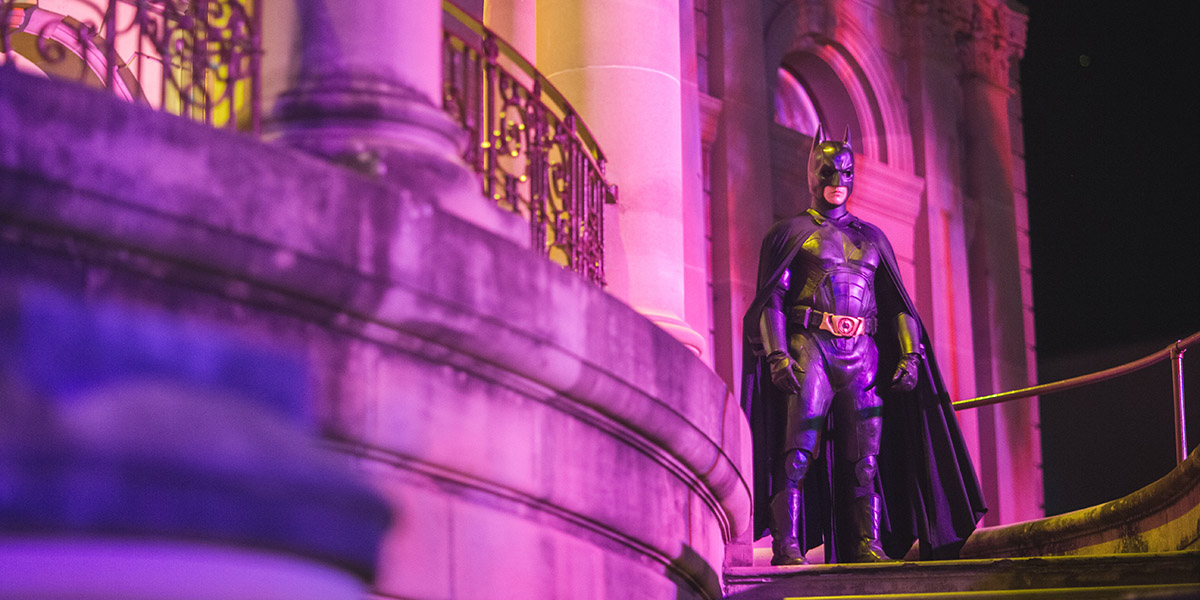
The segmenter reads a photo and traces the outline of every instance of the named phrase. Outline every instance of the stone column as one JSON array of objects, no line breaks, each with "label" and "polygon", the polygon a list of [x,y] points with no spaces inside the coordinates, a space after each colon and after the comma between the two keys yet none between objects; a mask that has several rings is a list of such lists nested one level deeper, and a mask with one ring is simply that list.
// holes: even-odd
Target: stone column
[{"label": "stone column", "polygon": [[706,351],[700,328],[685,321],[685,279],[680,32],[680,3],[675,0],[562,0],[538,5],[538,68],[576,108],[607,156],[609,181],[620,185],[620,204],[608,207],[605,217],[605,268],[610,292],[624,300],[699,355]]},{"label": "stone column", "polygon": [[536,65],[537,35],[537,0],[488,0],[484,5],[483,23],[507,42],[532,64]]},{"label": "stone column", "polygon": [[711,192],[712,262],[714,293],[713,308],[714,327],[717,331],[715,355],[717,372],[739,393],[741,361],[742,317],[755,294],[759,249],[763,237],[773,222],[770,145],[771,108],[767,78],[778,66],[765,66],[766,54],[761,28],[763,17],[761,3],[736,0],[709,3],[710,92],[721,101],[721,115],[711,150]]},{"label": "stone column", "polygon": [[265,70],[286,75],[266,126],[266,138],[340,162],[370,175],[379,176],[421,194],[430,195],[441,208],[527,246],[526,230],[515,215],[502,211],[483,198],[477,176],[461,158],[466,133],[441,109],[441,3],[436,0],[294,0],[293,31],[273,37],[291,42],[291,50],[284,48],[287,67],[267,65]]},{"label": "stone column", "polygon": [[[953,25],[940,19],[943,12],[924,0],[913,0],[904,4],[901,39],[905,40],[906,89],[917,174],[924,179],[923,206],[915,227],[915,265],[927,275],[917,278],[915,292],[924,325],[932,336],[943,379],[953,399],[964,399],[975,395],[976,389],[971,307],[968,289],[970,280],[963,213],[959,124],[962,120],[960,68],[954,49]],[[995,448],[983,449],[980,444],[977,409],[958,413],[958,421],[978,472],[984,473],[983,458],[994,455]]]},{"label": "stone column", "polygon": [[681,103],[682,135],[681,178],[683,206],[685,311],[683,317],[704,339],[704,350],[699,354],[710,367],[714,366],[712,347],[713,343],[711,306],[709,246],[707,238],[707,204],[705,199],[702,124],[704,117],[701,102],[700,76],[698,58],[698,43],[703,42],[707,34],[707,25],[697,21],[695,0],[680,0]]},{"label": "stone column", "polygon": [[[965,165],[964,181],[965,195],[964,212],[969,258],[972,319],[978,392],[985,393],[1018,389],[1035,383],[1028,368],[1028,351],[1022,272],[1022,243],[1027,250],[1028,240],[1020,235],[1024,216],[1017,214],[1009,102],[1010,61],[1019,57],[1024,45],[1025,17],[992,0],[975,0],[969,4],[970,16],[960,24],[955,37],[963,67],[962,80]],[[1041,497],[1037,400],[1031,399],[991,407],[980,413],[981,436],[992,439],[997,449],[995,467],[999,522],[1012,522],[1041,517]]]}]

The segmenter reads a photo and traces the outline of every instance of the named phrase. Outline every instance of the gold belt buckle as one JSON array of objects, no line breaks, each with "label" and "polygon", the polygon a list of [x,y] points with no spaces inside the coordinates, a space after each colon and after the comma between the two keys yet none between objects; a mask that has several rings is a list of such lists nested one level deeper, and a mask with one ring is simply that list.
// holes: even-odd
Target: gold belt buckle
[{"label": "gold belt buckle", "polygon": [[819,329],[825,330],[836,336],[843,337],[855,337],[863,334],[865,327],[865,317],[853,317],[824,313],[824,315]]}]

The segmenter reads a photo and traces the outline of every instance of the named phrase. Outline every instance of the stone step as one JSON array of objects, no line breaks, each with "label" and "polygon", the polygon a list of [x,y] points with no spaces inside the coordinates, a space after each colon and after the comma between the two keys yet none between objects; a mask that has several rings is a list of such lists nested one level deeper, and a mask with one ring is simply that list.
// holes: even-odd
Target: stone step
[{"label": "stone step", "polygon": [[1005,590],[972,592],[908,593],[873,595],[815,596],[775,595],[759,595],[745,596],[741,593],[725,596],[725,600],[741,600],[745,598],[770,598],[778,600],[983,600],[1195,600],[1200,597],[1200,585],[1178,584],[1177,585],[1123,586],[1084,588],[1061,588],[1026,590]]},{"label": "stone step", "polygon": [[930,599],[953,598],[985,599],[998,598],[1145,598],[1149,599],[1200,598],[1200,550],[1159,553],[934,561],[925,562],[903,561],[875,564],[814,565],[795,567],[752,566],[727,568],[725,575],[726,598],[740,600],[778,600],[784,598],[839,598],[913,598]]}]

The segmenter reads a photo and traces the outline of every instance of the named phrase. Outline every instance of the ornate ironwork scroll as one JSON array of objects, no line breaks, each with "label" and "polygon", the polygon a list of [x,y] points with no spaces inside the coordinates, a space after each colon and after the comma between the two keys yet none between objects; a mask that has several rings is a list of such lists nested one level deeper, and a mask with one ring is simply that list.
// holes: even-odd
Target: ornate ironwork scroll
[{"label": "ornate ironwork scroll", "polygon": [[523,216],[530,223],[532,248],[594,282],[604,286],[603,243],[603,204],[616,202],[617,188],[605,180],[605,158],[585,125],[562,95],[523,57],[491,31],[449,3],[444,3],[446,13],[458,20],[453,29],[445,31],[443,53],[444,108],[467,130],[470,139],[464,158],[481,175],[483,192],[500,206]]},{"label": "ornate ironwork scroll", "polygon": [[109,90],[130,101],[141,102],[215,126],[259,132],[261,122],[260,99],[261,16],[254,0],[67,0],[54,5],[69,14],[54,13],[29,0],[0,0],[0,67],[25,66],[54,77],[69,78]]}]

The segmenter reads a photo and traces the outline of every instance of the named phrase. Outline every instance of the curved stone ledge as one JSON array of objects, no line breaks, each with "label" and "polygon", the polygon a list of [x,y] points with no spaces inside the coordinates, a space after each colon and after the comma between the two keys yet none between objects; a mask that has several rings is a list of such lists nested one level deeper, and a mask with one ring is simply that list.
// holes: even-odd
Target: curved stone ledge
[{"label": "curved stone ledge", "polygon": [[[630,528],[639,515],[594,513],[586,501],[549,497],[557,507],[641,545],[680,574],[696,567],[686,556],[697,514],[717,536],[697,549],[712,568],[721,564],[720,547],[749,525],[750,489],[738,469],[749,433],[723,383],[686,348],[622,303],[563,269],[441,211],[421,191],[375,181],[288,150],[205,128],[58,83],[0,71],[0,198],[0,242],[68,260],[76,265],[100,264],[122,276],[214,294],[231,305],[316,325],[320,333],[270,329],[274,318],[245,317],[239,325],[287,341],[334,336],[345,353],[387,354],[396,371],[449,369],[439,393],[469,385],[512,390],[515,398],[531,399],[582,421],[615,440],[604,453],[631,446],[676,480],[701,506],[657,505],[659,519],[682,519],[651,533]],[[334,374],[325,375],[323,412],[330,435],[393,451],[387,432],[370,422],[380,407],[361,407]],[[546,497],[546,489],[516,480],[500,486],[533,500]],[[453,465],[483,482],[494,478],[478,466]],[[359,356],[343,364],[368,371],[370,362]],[[362,340],[360,348],[343,340]]]},{"label": "curved stone ledge", "polygon": [[[546,555],[544,539],[547,530],[600,549],[610,558],[616,557],[675,579],[686,580],[692,589],[707,590],[710,596],[717,597],[719,582],[711,566],[688,564],[682,549],[673,555],[664,554],[659,548],[610,525],[553,502],[553,499],[531,496],[514,489],[436,465],[355,444],[335,444],[336,448],[376,465],[386,465],[390,470],[377,476],[377,480],[387,482],[401,481],[406,488],[430,488],[442,493],[452,489],[451,498],[468,498],[476,511],[488,514],[487,521],[518,520],[539,530],[537,544],[528,544],[505,536],[497,545],[502,546],[502,554],[515,556]],[[475,560],[463,560],[473,568],[502,571],[506,568],[493,556],[485,556]],[[436,516],[425,527],[438,529],[436,537],[451,537],[456,533]],[[620,596],[639,587],[633,585],[608,592],[598,590],[593,593],[597,599]],[[424,508],[411,501],[401,502],[407,511],[427,513]],[[508,576],[501,574],[497,579],[508,580]],[[495,531],[485,537],[496,538]],[[589,560],[604,560],[593,555]],[[554,598],[562,594],[547,594]],[[642,532],[645,538],[653,537]]]},{"label": "curved stone ledge", "polygon": [[[230,273],[211,271],[102,244],[93,244],[83,237],[64,237],[61,231],[50,232],[27,226],[20,229],[0,227],[0,235],[21,246],[37,248],[45,252],[69,255],[80,262],[136,271],[135,275],[226,295],[227,302],[247,306],[266,306],[270,311],[319,322],[327,331],[370,343],[371,347],[386,347],[414,357],[423,357],[471,373],[472,379],[512,390],[516,394],[555,406],[556,410],[604,430],[607,436],[651,457],[664,472],[670,472],[701,498],[723,531],[729,523],[720,519],[723,506],[697,473],[667,448],[608,413],[499,366],[449,349],[436,340],[439,329],[428,325],[422,326],[422,335],[413,335],[345,311],[332,312],[328,304],[311,302],[288,293],[231,278]],[[595,521],[603,536],[625,540],[626,546],[652,550],[647,557],[664,565],[672,565],[679,551],[672,525],[630,527],[621,514],[598,515],[593,508],[571,506],[571,498],[560,498],[560,509],[577,511],[576,519]],[[362,408],[349,399],[361,394],[332,390],[326,396],[341,397],[330,410],[336,413],[329,425],[334,435],[386,445],[389,452],[406,451],[418,455],[429,450],[403,448],[403,441],[352,416]],[[680,432],[672,432],[666,419],[680,419],[679,415],[651,399],[644,400],[652,405],[640,408],[641,419],[659,419],[659,432],[676,433],[679,439],[702,435],[689,424]],[[636,405],[640,393],[625,386],[609,386],[609,393],[627,405]],[[232,253],[253,258],[253,248],[241,248],[235,240],[216,240],[215,245],[234,249]],[[547,492],[537,489],[521,489],[519,485],[502,494],[535,497]],[[638,514],[662,515],[662,507],[654,507],[658,499],[650,499]],[[467,470],[484,468],[483,461],[472,465],[454,464],[455,468]],[[464,393],[448,384],[438,389],[458,396]],[[741,424],[736,407],[726,407],[727,413],[735,416],[734,427]],[[481,483],[496,474],[483,472],[475,476]],[[354,284],[349,280],[340,280],[330,271],[327,281],[344,281],[348,287]],[[493,341],[513,348],[514,343],[498,337]],[[437,379],[429,373],[420,373],[421,380]],[[715,453],[715,461],[725,461],[724,452]],[[448,463],[455,459],[449,455],[438,457]],[[402,406],[389,403],[388,410],[397,410]],[[598,489],[595,496],[613,495]],[[710,439],[692,437],[710,445]],[[604,455],[594,446],[591,454]]]},{"label": "curved stone ledge", "polygon": [[1188,458],[1165,476],[1150,485],[1122,498],[1096,506],[1052,517],[1010,525],[980,529],[969,538],[962,551],[963,558],[1004,558],[1008,557],[1167,552],[1200,548],[1200,448],[1192,451]]}]

